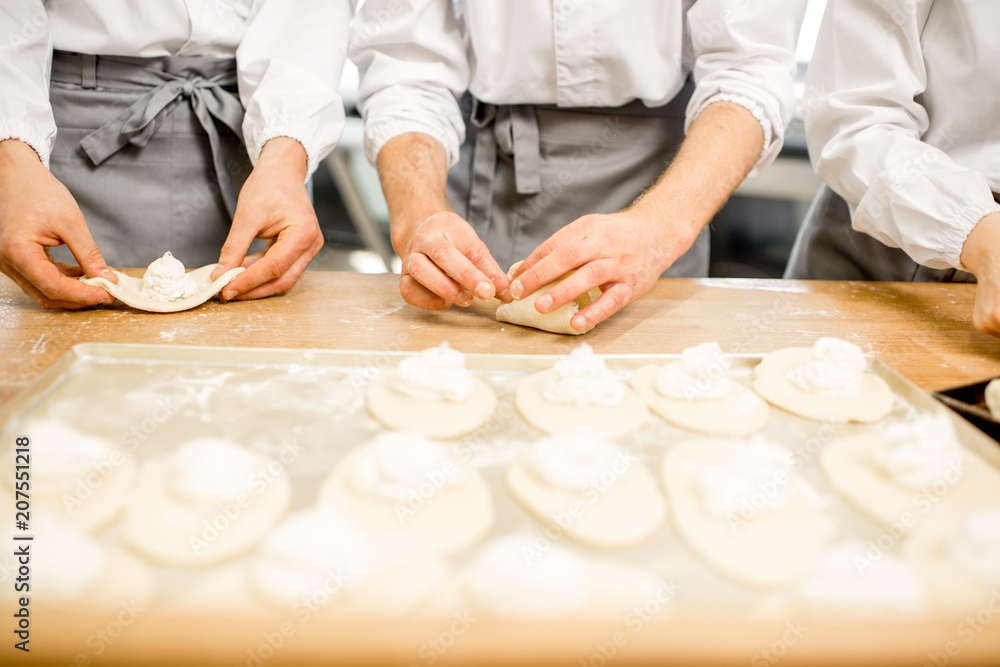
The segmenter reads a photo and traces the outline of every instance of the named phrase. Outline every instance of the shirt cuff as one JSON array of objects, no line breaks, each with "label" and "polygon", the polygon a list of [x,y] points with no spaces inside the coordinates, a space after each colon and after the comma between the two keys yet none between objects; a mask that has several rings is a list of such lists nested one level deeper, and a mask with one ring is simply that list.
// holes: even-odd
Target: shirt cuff
[{"label": "shirt cuff", "polygon": [[30,146],[38,155],[45,167],[49,168],[52,141],[53,137],[44,135],[27,124],[9,121],[0,117],[0,141],[11,139],[16,139]]},{"label": "shirt cuff", "polygon": [[943,258],[949,265],[959,270],[969,272],[969,269],[962,264],[961,255],[967,238],[982,219],[988,215],[1000,212],[1000,206],[993,200],[986,202],[970,202],[956,210],[954,220],[956,224],[944,226],[942,234]]},{"label": "shirt cuff", "polygon": [[461,142],[463,139],[432,125],[412,120],[394,120],[374,121],[366,120],[364,143],[366,155],[372,165],[376,165],[376,159],[383,146],[397,136],[408,133],[419,133],[427,135],[436,140],[444,147],[447,154],[449,170],[457,164],[459,160]]},{"label": "shirt cuff", "polygon": [[314,138],[315,133],[314,124],[310,121],[288,116],[277,116],[268,119],[260,129],[252,131],[245,137],[249,157],[252,165],[256,166],[263,148],[269,140],[280,137],[286,137],[298,141],[306,151],[308,165],[307,169],[306,182],[311,178],[318,166],[319,162],[322,158],[320,148]]},{"label": "shirt cuff", "polygon": [[769,166],[780,150],[783,140],[783,133],[775,137],[774,127],[765,110],[764,106],[752,98],[741,95],[720,92],[712,96],[701,105],[694,114],[689,115],[686,130],[705,109],[716,102],[727,102],[735,104],[744,108],[751,113],[760,125],[764,135],[763,148],[754,167],[747,177],[755,176]]}]

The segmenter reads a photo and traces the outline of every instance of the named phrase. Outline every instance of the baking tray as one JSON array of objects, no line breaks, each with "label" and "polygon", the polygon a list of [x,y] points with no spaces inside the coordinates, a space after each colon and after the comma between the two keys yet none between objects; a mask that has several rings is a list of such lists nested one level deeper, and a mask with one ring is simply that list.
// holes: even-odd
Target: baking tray
[{"label": "baking tray", "polygon": [[[600,555],[645,569],[678,584],[678,594],[633,632],[633,624],[586,621],[547,623],[494,620],[479,614],[470,628],[459,628],[456,618],[423,618],[387,623],[313,620],[284,632],[288,618],[209,603],[197,593],[203,573],[157,569],[162,599],[126,629],[115,625],[115,615],[47,612],[37,619],[31,663],[51,664],[98,660],[100,664],[328,664],[332,661],[371,664],[607,664],[657,663],[710,664],[748,661],[759,664],[838,664],[861,660],[870,664],[924,663],[959,641],[954,617],[935,616],[916,622],[873,622],[837,618],[805,625],[784,594],[752,592],[721,579],[682,546],[669,525],[640,547]],[[366,385],[408,353],[226,348],[108,344],[77,345],[0,410],[0,442],[5,442],[31,417],[65,418],[82,431],[120,441],[130,433],[141,441],[135,455],[141,462],[159,457],[186,439],[202,435],[224,435],[262,452],[274,452],[291,438],[305,445],[306,453],[287,468],[294,483],[293,510],[311,505],[322,478],[341,455],[373,437],[381,428],[363,408]],[[486,427],[451,444],[462,457],[482,469],[494,492],[498,520],[491,537],[522,526],[538,526],[504,490],[502,470],[524,444],[542,436],[519,417],[513,406],[513,387],[527,374],[550,368],[558,355],[467,355],[467,367],[492,386],[499,399],[494,417]],[[775,409],[767,434],[802,454],[811,443],[861,431],[858,425],[822,425]],[[811,453],[801,474],[831,498],[830,512],[844,535],[874,540],[883,530],[832,493]],[[657,473],[666,446],[699,436],[674,428],[655,417],[636,435],[620,441]],[[937,408],[930,396],[875,359],[873,368],[900,397],[893,413]],[[959,646],[963,663],[991,664],[1000,653],[1000,619]],[[968,448],[1000,469],[1000,448],[976,429],[956,417],[956,430]],[[611,369],[624,374],[650,363],[665,363],[678,355],[602,355]],[[748,384],[761,355],[733,355],[732,378]],[[109,627],[120,630],[111,643],[93,639]],[[109,543],[121,543],[115,525],[100,536]],[[456,569],[467,561],[468,554],[451,560]],[[7,644],[0,659],[15,657]]]},{"label": "baking tray", "polygon": [[1000,442],[1000,421],[995,420],[990,413],[985,401],[985,390],[991,379],[969,385],[965,385],[932,393],[932,395],[995,440]]}]

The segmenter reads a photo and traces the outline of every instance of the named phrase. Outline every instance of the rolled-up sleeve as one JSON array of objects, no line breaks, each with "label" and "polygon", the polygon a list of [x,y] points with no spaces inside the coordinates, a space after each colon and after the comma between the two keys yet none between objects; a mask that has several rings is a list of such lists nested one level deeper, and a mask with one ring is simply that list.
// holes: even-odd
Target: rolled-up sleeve
[{"label": "rolled-up sleeve", "polygon": [[764,148],[750,175],[755,175],[771,164],[783,146],[785,128],[790,120],[794,104],[793,84],[796,70],[795,50],[807,4],[807,0],[698,0],[688,11],[686,18],[695,60],[693,71],[696,88],[687,110],[686,127],[690,126],[703,110],[715,102],[730,102],[745,107],[759,122],[764,135]]},{"label": "rolled-up sleeve", "polygon": [[237,51],[240,95],[246,109],[243,130],[250,159],[255,164],[266,142],[277,137],[288,137],[299,141],[307,151],[310,176],[319,163],[336,145],[344,128],[344,107],[338,89],[346,56],[350,21],[356,2],[351,0],[262,0],[254,5],[244,37]]},{"label": "rolled-up sleeve", "polygon": [[382,146],[396,136],[411,132],[423,133],[440,142],[447,152],[449,168],[457,163],[466,128],[456,99],[469,87],[470,69],[466,38],[455,14],[451,0],[367,0],[358,12],[352,28],[351,57],[361,72],[359,103],[365,122],[365,147],[368,158],[374,164]]},{"label": "rolled-up sleeve", "polygon": [[17,139],[31,146],[47,167],[56,136],[56,128],[49,99],[49,82],[52,54],[52,39],[48,15],[42,0],[5,0],[0,10],[0,53],[0,140]]},{"label": "rolled-up sleeve", "polygon": [[830,0],[807,81],[806,122],[809,151],[818,173],[831,188],[846,199],[852,210],[853,226],[890,246],[902,248],[914,261],[934,269],[963,268],[960,258],[964,242],[977,223],[987,214],[1000,211],[985,175],[956,163],[945,151],[925,141],[931,123],[927,111],[918,100],[928,84],[920,38],[932,2],[926,0],[913,4],[905,13],[889,0]]}]

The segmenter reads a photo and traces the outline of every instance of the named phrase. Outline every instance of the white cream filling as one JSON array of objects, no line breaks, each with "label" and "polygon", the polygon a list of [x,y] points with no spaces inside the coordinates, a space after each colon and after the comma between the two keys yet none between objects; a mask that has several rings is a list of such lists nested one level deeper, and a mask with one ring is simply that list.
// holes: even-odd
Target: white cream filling
[{"label": "white cream filling", "polygon": [[818,339],[813,345],[811,358],[789,371],[787,379],[800,390],[814,394],[842,397],[855,397],[861,392],[864,377],[867,370],[867,359],[860,348],[842,339],[824,337]]},{"label": "white cream filling", "polygon": [[449,455],[443,446],[414,433],[387,432],[379,435],[371,447],[357,458],[350,480],[355,489],[360,493],[390,501],[405,502],[415,494],[425,497],[459,484],[465,477],[466,472],[464,466]]},{"label": "white cream filling", "polygon": [[556,363],[541,389],[541,393],[546,400],[554,403],[579,407],[610,407],[619,404],[625,396],[625,386],[606,365],[603,359],[595,354],[590,346],[584,343]]},{"label": "white cream filling", "polygon": [[86,483],[85,478],[99,468],[112,469],[110,461],[114,449],[107,441],[82,433],[61,423],[49,420],[31,421],[23,430],[31,434],[33,455],[32,460],[32,474],[37,491],[44,494],[73,493],[78,485]]},{"label": "white cream filling", "polygon": [[417,355],[405,358],[398,365],[391,381],[391,387],[398,393],[413,399],[424,401],[437,401],[460,402],[471,396],[474,386],[473,375],[465,368],[464,356],[459,352],[450,348],[446,341],[437,347],[427,349]]},{"label": "white cream filling", "polygon": [[515,533],[490,542],[481,549],[467,573],[467,585],[472,596],[480,606],[498,616],[518,618],[555,619],[573,615],[583,608],[590,593],[586,567],[581,558],[572,551],[557,544],[536,545],[529,533]]},{"label": "white cream filling", "polygon": [[598,483],[603,487],[615,482],[627,473],[631,465],[630,457],[622,450],[600,435],[590,432],[570,433],[543,438],[529,448],[525,458],[527,465],[536,478],[554,489],[581,494],[589,485]]},{"label": "white cream filling", "polygon": [[968,573],[990,583],[1000,582],[1000,504],[979,510],[966,517],[948,548],[948,557]]},{"label": "white cream filling", "polygon": [[36,510],[33,514],[33,525],[35,532],[37,547],[31,550],[32,577],[31,581],[33,597],[55,606],[63,605],[79,601],[93,587],[104,571],[107,561],[106,552],[96,540],[67,526],[45,512]]},{"label": "white cream filling", "polygon": [[925,592],[920,578],[912,566],[896,558],[893,554],[869,547],[858,540],[852,539],[838,545],[830,551],[800,588],[800,596],[814,605],[833,610],[852,611],[874,615],[882,613],[899,613],[905,615],[918,615],[925,609]]},{"label": "white cream filling", "polygon": [[324,600],[328,602],[361,585],[371,571],[373,551],[369,541],[355,525],[335,510],[328,508],[316,508],[293,513],[275,529],[263,544],[252,569],[252,575],[257,588],[271,599],[284,601],[291,605],[305,598]]},{"label": "white cream filling", "polygon": [[147,269],[143,277],[142,295],[150,299],[167,302],[177,301],[187,297],[197,292],[197,285],[194,279],[186,273],[184,265],[167,251],[162,257],[152,262]]},{"label": "white cream filling", "polygon": [[199,506],[211,506],[236,499],[240,494],[249,494],[254,488],[256,471],[254,459],[244,448],[228,441],[209,438],[204,438],[187,442],[175,451],[168,461],[167,483],[170,491],[180,500]]},{"label": "white cream filling", "polygon": [[797,478],[791,452],[758,436],[734,449],[728,457],[719,463],[703,470],[697,482],[705,510],[711,515],[723,519],[735,516],[755,516],[766,511],[783,507]]},{"label": "white cream filling", "polygon": [[961,448],[953,423],[945,412],[937,411],[933,413],[923,413],[910,420],[893,422],[882,430],[882,441],[876,453],[876,462],[894,482],[915,489],[927,488],[938,482],[955,483],[963,476]]},{"label": "white cream filling", "polygon": [[683,350],[681,359],[668,364],[655,378],[655,385],[658,392],[664,396],[677,399],[694,400],[718,399],[726,396],[730,389],[730,380],[725,376],[732,363],[722,352],[718,343],[710,342]]}]

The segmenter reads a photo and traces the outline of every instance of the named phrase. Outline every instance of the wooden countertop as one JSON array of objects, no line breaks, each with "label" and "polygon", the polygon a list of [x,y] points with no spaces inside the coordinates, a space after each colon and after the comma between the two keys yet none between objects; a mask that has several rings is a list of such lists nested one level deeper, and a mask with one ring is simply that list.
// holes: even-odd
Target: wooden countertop
[{"label": "wooden countertop", "polygon": [[141,313],[122,304],[80,312],[44,311],[23,295],[13,282],[0,275],[0,405],[7,400],[76,343],[115,342],[190,345],[340,349],[419,350],[446,340],[464,352],[564,353],[585,340],[601,353],[677,353],[687,346],[716,339],[727,352],[765,352],[788,346],[808,345],[818,336],[838,336],[855,342],[924,389],[941,389],[1000,375],[1000,340],[976,332],[971,323],[975,285],[713,279],[693,280],[661,280],[648,295],[583,337],[557,336],[494,321],[495,303],[434,313],[407,306],[398,294],[396,276],[308,271],[288,295],[252,302],[210,303],[187,312],[172,314]]}]

